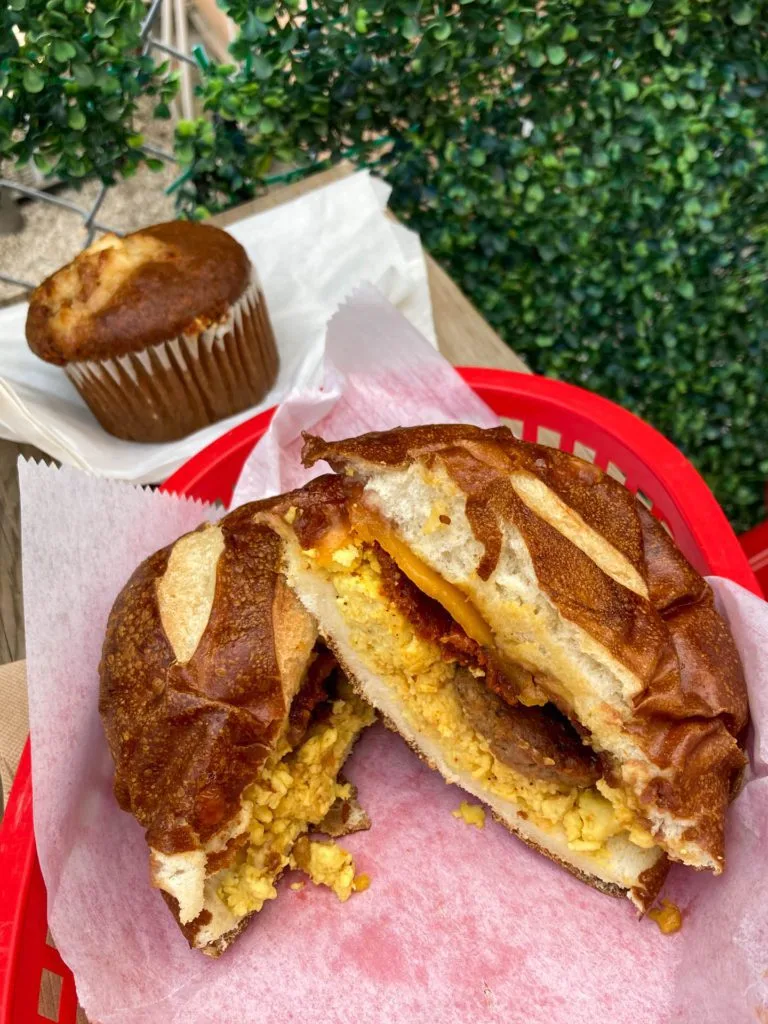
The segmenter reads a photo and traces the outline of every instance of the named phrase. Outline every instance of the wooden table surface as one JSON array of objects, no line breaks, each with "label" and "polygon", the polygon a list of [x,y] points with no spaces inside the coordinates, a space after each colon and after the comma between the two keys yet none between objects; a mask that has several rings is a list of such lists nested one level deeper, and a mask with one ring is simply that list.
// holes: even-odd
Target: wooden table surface
[{"label": "wooden table surface", "polygon": [[[502,341],[448,276],[431,257],[426,256],[434,319],[440,351],[455,365],[483,365],[527,372],[527,367]],[[24,658],[24,632],[21,584],[19,497],[16,465],[18,456],[44,458],[44,454],[32,446],[0,440],[0,664]],[[223,227],[250,214],[268,209],[351,173],[355,169],[350,165],[340,165],[328,171],[296,183],[272,190],[267,195],[211,219]],[[58,989],[51,979],[44,975],[40,993],[40,1011],[52,1020],[58,1017]],[[81,1008],[77,1018],[78,1024],[89,1024]]]},{"label": "wooden table surface", "polygon": [[[480,365],[527,371],[526,366],[498,336],[433,258],[426,256],[434,319],[440,351],[455,365]],[[24,634],[21,587],[19,502],[16,462],[20,454],[26,457],[46,457],[33,446],[0,440],[0,665],[24,657]],[[211,219],[223,227],[250,214],[264,211],[345,176],[355,170],[349,163],[341,165],[293,184],[275,188],[264,196]]]}]

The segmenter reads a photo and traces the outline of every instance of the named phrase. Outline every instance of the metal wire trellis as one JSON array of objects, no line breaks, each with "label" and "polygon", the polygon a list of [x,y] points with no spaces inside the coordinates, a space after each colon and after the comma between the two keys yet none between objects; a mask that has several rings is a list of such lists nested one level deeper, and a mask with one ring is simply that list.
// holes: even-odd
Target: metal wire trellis
[{"label": "metal wire trellis", "polygon": [[[70,210],[82,216],[85,230],[84,248],[91,244],[97,232],[110,232],[121,236],[122,232],[96,219],[98,213],[111,186],[103,183],[91,207],[85,207],[74,202],[51,193],[7,179],[0,178],[0,189],[5,189]],[[143,55],[153,48],[186,63],[196,66],[194,59],[189,55],[163,41],[156,39],[150,34],[163,0],[151,0],[140,28],[140,35]],[[175,163],[177,162],[174,155],[151,145],[144,144],[140,147],[143,152],[153,157]],[[5,274],[0,269],[0,281],[31,291],[36,284]]]}]

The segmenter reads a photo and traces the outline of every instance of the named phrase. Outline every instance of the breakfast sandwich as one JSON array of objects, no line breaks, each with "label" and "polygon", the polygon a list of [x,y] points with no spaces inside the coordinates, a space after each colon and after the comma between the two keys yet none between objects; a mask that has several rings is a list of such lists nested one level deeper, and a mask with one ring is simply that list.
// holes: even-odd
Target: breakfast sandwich
[{"label": "breakfast sandwich", "polygon": [[622,486],[592,465],[566,453],[517,441],[506,428],[487,430],[459,425],[405,428],[337,442],[306,437],[305,464],[326,460],[340,476],[316,479],[302,494],[288,495],[262,515],[285,538],[285,578],[318,622],[321,633],[362,693],[430,764],[490,807],[495,816],[519,837],[603,892],[627,896],[643,911],[656,898],[671,860],[720,873],[724,865],[724,815],[743,772],[747,701],[740,661],[728,628],[714,608],[711,590],[680,553],[659,522]]},{"label": "breakfast sandwich", "polygon": [[368,824],[355,808],[353,788],[338,775],[358,735],[375,718],[372,709],[351,689],[333,656],[318,637],[316,626],[281,574],[282,540],[269,527],[255,523],[246,505],[212,525],[205,525],[148,558],[125,585],[110,614],[101,662],[100,712],[115,765],[114,791],[121,807],[134,815],[146,831],[152,884],[160,890],[191,946],[213,956],[219,955],[267,901],[277,896],[275,885],[285,868],[298,866],[346,899],[354,885],[354,866],[349,855],[336,845],[311,842],[305,834],[316,828],[337,836]]}]

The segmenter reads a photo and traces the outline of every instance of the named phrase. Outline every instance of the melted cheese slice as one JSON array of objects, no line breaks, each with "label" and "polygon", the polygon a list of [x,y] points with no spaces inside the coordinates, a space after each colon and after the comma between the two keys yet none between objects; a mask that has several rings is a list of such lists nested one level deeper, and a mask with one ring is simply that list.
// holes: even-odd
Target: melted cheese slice
[{"label": "melted cheese slice", "polygon": [[457,587],[446,580],[414,554],[412,550],[396,536],[391,527],[376,514],[362,504],[354,503],[349,508],[351,522],[360,539],[370,542],[376,541],[390,556],[405,575],[425,594],[439,602],[470,638],[486,648],[494,648],[493,636],[487,624],[465,594]]}]

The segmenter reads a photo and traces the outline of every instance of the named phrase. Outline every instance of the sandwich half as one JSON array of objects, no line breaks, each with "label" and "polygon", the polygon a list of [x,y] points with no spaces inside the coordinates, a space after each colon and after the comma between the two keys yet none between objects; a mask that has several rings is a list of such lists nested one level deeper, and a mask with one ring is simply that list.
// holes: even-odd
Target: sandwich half
[{"label": "sandwich half", "polygon": [[[160,890],[191,946],[217,957],[276,892],[275,883],[290,863],[294,843],[330,815],[337,822],[340,805],[350,805],[353,793],[338,774],[359,734],[375,718],[372,709],[352,690],[319,636],[312,618],[290,590],[282,574],[282,540],[243,506],[214,525],[205,525],[151,556],[137,569],[115,602],[108,623],[101,664],[100,712],[115,765],[114,791],[121,807],[135,816],[146,831],[152,884]],[[351,882],[353,868],[343,863],[345,882]]]},{"label": "sandwich half", "polygon": [[461,425],[411,428],[331,443],[308,436],[304,452],[307,465],[325,459],[340,475],[336,484],[316,480],[311,507],[274,508],[267,514],[285,538],[285,577],[315,618],[324,637],[371,703],[443,775],[480,799],[517,835],[602,891],[628,895],[641,910],[647,908],[660,889],[670,859],[719,873],[724,865],[724,820],[745,764],[742,742],[747,719],[746,692],[739,658],[727,626],[714,609],[711,591],[656,521],[625,488],[590,464],[559,451],[517,441],[507,429],[485,430]]}]

